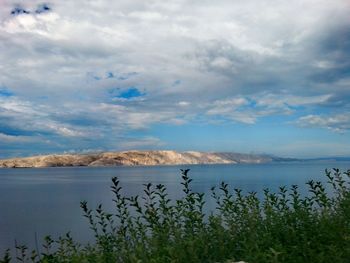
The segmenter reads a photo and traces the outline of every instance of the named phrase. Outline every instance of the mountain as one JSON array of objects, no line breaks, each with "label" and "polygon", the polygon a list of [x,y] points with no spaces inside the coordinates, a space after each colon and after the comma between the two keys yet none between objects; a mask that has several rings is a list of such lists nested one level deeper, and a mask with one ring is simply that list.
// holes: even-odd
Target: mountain
[{"label": "mountain", "polygon": [[303,159],[302,161],[308,162],[306,161],[317,162],[328,162],[333,161],[342,162],[346,162],[350,161],[350,157],[321,157],[323,158],[319,158]]},{"label": "mountain", "polygon": [[74,154],[44,155],[22,158],[16,158],[0,160],[0,168],[22,168],[45,167],[89,166],[119,166],[124,165],[128,166],[145,165],[169,165],[192,164],[225,164],[248,163],[264,163],[276,161],[293,161],[293,159],[274,157],[268,155],[248,154],[244,154],[228,152],[203,152],[189,151],[185,152],[167,151],[124,151],[122,152],[107,152],[95,154],[86,154],[82,155]]}]

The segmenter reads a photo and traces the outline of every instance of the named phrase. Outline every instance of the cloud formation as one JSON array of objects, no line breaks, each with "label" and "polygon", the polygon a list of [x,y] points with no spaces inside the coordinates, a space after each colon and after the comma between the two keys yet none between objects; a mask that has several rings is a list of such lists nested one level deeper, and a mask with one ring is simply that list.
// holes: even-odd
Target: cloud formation
[{"label": "cloud formation", "polygon": [[350,110],[350,24],[348,17],[350,5],[346,0],[327,1],[323,0],[299,1],[251,0],[240,2],[226,0],[212,1],[112,1],[28,1],[18,5],[8,0],[0,2],[0,131],[2,135],[0,157],[31,153],[26,142],[13,153],[13,143],[22,136],[33,138],[33,146],[40,142],[37,152],[64,151],[86,149],[120,149],[143,146],[166,148],[171,134],[161,136],[155,131],[157,127],[200,125],[215,123],[213,127],[227,122],[248,127],[276,118],[282,134],[291,124],[304,129],[323,128],[348,134],[349,121],[344,113]]},{"label": "cloud formation", "polygon": [[327,128],[334,131],[343,133],[350,129],[350,116],[349,112],[344,114],[340,114],[332,116],[313,115],[309,115],[301,117],[297,122],[299,125],[309,127],[316,127]]}]

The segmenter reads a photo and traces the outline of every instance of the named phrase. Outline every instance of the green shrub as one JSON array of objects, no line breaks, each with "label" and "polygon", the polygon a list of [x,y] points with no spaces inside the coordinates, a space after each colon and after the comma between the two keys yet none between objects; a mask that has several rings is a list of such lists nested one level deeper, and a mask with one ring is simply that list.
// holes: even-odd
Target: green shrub
[{"label": "green shrub", "polygon": [[[298,186],[294,185],[289,188],[280,187],[278,193],[272,193],[267,188],[261,201],[253,191],[245,196],[239,188],[231,190],[227,184],[221,183],[219,189],[212,188],[212,194],[217,206],[215,211],[208,215],[204,213],[204,194],[192,191],[188,170],[182,170],[182,182],[184,197],[173,202],[169,199],[165,185],[145,185],[144,196],[124,197],[118,178],[112,178],[112,190],[114,194],[115,211],[113,214],[105,212],[101,204],[95,210],[89,208],[87,202],[81,202],[81,207],[95,236],[96,242],[91,245],[83,246],[74,241],[69,234],[55,240],[46,236],[42,254],[34,251],[28,255],[26,246],[17,246],[17,261],[22,262],[168,262],[231,262],[240,261],[261,263],[266,262],[318,262],[350,262],[350,197],[349,184],[350,170],[342,174],[337,168],[332,172],[325,170],[332,191],[327,191],[321,182],[310,181],[307,183],[309,191],[308,196],[302,196],[298,190]],[[11,262],[10,254],[8,250],[1,262]]]}]

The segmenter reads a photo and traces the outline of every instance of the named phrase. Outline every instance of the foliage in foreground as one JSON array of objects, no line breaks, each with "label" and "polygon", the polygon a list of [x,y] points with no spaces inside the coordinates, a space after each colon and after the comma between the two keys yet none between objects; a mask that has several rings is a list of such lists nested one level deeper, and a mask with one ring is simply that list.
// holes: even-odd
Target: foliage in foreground
[{"label": "foliage in foreground", "polygon": [[[330,195],[321,182],[308,181],[309,196],[302,197],[298,190],[298,186],[294,185],[290,188],[280,187],[278,194],[265,189],[263,200],[259,200],[255,192],[245,195],[238,189],[230,190],[228,184],[222,183],[218,190],[212,187],[212,197],[216,200],[217,207],[214,213],[207,215],[203,212],[205,194],[193,192],[191,188],[191,180],[187,174],[188,170],[182,170],[184,198],[172,202],[168,197],[167,191],[164,185],[146,184],[142,199],[138,196],[124,197],[117,177],[112,179],[112,190],[115,195],[115,212],[111,214],[104,211],[100,205],[94,210],[90,209],[85,201],[80,204],[96,239],[96,244],[83,246],[74,241],[69,234],[55,241],[46,236],[43,253],[33,252],[28,255],[26,246],[17,246],[16,260],[20,262],[232,262],[242,260],[249,262],[350,262],[350,197],[349,184],[350,170],[342,174],[337,168],[332,172],[325,170],[329,185],[333,190]],[[9,251],[0,262],[11,262]]]}]

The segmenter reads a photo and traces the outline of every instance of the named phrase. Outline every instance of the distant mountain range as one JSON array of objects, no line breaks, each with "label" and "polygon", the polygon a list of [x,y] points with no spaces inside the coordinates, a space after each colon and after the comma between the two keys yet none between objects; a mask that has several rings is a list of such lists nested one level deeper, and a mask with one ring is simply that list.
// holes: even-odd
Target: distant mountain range
[{"label": "distant mountain range", "polygon": [[22,158],[16,158],[0,160],[0,168],[23,168],[46,167],[58,167],[81,166],[113,166],[162,165],[210,164],[234,164],[243,163],[252,164],[278,162],[293,162],[298,161],[302,162],[317,161],[323,162],[326,161],[350,161],[350,157],[339,157],[319,158],[307,159],[285,158],[264,154],[246,154],[230,152],[206,152],[188,151],[184,152],[168,151],[124,151],[122,152],[108,152],[89,154],[60,154],[44,155]]},{"label": "distant mountain range", "polygon": [[303,159],[299,159],[302,161],[350,161],[350,157],[323,157],[321,158],[315,158]]},{"label": "distant mountain range", "polygon": [[245,154],[229,152],[203,152],[189,151],[185,152],[167,151],[124,151],[122,152],[108,152],[92,154],[76,154],[44,155],[22,158],[16,158],[0,160],[0,168],[22,168],[45,167],[57,167],[80,166],[115,166],[160,165],[170,165],[193,164],[226,164],[249,163],[263,163],[276,162],[297,161],[298,159],[276,157],[263,154]]}]

